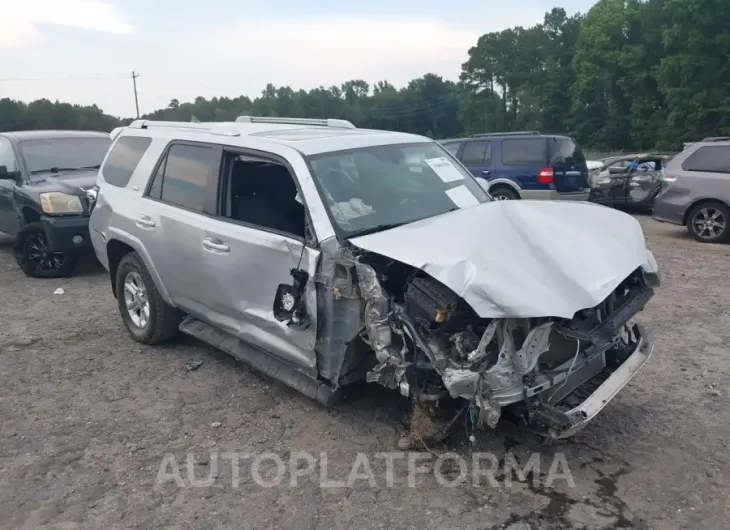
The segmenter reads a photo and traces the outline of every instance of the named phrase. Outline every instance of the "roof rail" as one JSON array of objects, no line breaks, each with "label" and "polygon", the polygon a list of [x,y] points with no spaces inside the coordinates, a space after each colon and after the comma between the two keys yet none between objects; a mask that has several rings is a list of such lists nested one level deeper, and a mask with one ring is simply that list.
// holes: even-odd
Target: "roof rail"
[{"label": "roof rail", "polygon": [[226,136],[240,136],[240,131],[229,122],[190,122],[168,121],[162,121],[144,120],[140,119],[132,122],[128,127],[139,129],[162,128],[168,128],[209,132],[211,134]]},{"label": "roof rail", "polygon": [[724,136],[720,137],[707,137],[700,141],[704,142],[713,142],[726,141],[730,141],[730,136]]},{"label": "roof rail", "polygon": [[538,135],[542,134],[538,131],[512,131],[510,132],[501,132],[483,133],[479,133],[471,135],[471,137],[488,137],[511,136]]},{"label": "roof rail", "polygon": [[240,116],[234,120],[238,123],[258,123],[283,124],[313,126],[321,126],[334,128],[355,129],[355,125],[349,121],[341,119],[321,119],[299,118],[275,117]]}]

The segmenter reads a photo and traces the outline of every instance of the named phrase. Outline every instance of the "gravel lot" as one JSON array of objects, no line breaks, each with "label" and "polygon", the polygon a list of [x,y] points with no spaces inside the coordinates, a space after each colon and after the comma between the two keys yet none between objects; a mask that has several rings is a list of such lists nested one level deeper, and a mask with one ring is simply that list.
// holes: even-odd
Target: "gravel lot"
[{"label": "gravel lot", "polygon": [[[497,485],[469,476],[448,488],[436,479],[458,477],[458,465],[417,476],[416,487],[409,487],[406,461],[394,461],[394,485],[386,484],[385,460],[372,455],[393,450],[403,431],[403,408],[399,397],[373,385],[352,390],[342,405],[328,412],[302,396],[239,365],[224,355],[187,338],[162,347],[146,348],[130,340],[122,326],[105,272],[91,262],[69,280],[30,280],[17,270],[7,238],[0,241],[0,528],[359,528],[727,528],[730,512],[730,469],[727,459],[730,437],[729,374],[730,313],[729,246],[698,244],[683,229],[640,218],[662,271],[664,284],[641,318],[655,339],[655,357],[585,431],[564,443],[544,445],[534,436],[509,423],[478,438],[476,449],[510,461],[510,454],[523,465],[532,452],[538,452],[541,471],[523,478],[496,475]],[[241,460],[240,484],[234,485],[230,460],[215,461],[215,453],[228,451],[256,454],[275,452],[287,465],[284,481],[270,488],[256,485],[249,461]],[[362,478],[349,487],[319,487],[320,477],[345,481],[359,452],[369,454],[375,485]],[[297,487],[291,487],[290,455],[303,450],[319,458],[314,474],[297,478]],[[557,454],[564,456],[575,485],[557,479],[549,488],[544,483]],[[159,484],[158,477],[166,453],[179,465],[182,487],[170,479]],[[446,445],[431,448],[435,454],[450,451],[469,456],[468,439],[459,431]],[[203,488],[189,485],[186,454],[198,480],[213,472],[212,484]],[[272,459],[256,469],[273,482]],[[189,372],[186,363],[202,359],[200,368]]]}]

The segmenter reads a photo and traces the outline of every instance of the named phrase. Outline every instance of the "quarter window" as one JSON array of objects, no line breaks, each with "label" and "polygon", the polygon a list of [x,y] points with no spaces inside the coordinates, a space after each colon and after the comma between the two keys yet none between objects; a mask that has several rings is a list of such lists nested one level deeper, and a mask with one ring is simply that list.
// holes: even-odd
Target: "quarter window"
[{"label": "quarter window", "polygon": [[541,164],[545,164],[545,154],[544,150],[545,144],[543,139],[505,139],[502,143],[502,162],[506,165],[520,165]]},{"label": "quarter window", "polygon": [[151,138],[138,136],[126,136],[118,139],[112,148],[102,169],[101,173],[105,182],[114,186],[123,187],[127,185],[144,154],[147,150],[151,143]]},{"label": "quarter window", "polygon": [[697,172],[724,173],[730,173],[730,146],[705,146],[700,148],[688,157],[682,164],[682,169],[686,171]]}]

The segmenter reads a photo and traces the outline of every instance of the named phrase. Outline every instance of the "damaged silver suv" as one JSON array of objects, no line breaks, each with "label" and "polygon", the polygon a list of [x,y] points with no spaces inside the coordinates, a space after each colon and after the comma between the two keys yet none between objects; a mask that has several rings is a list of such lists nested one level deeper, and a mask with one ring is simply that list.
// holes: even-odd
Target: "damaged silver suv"
[{"label": "damaged silver suv", "polygon": [[134,122],[119,132],[101,168],[90,232],[97,256],[108,271],[124,324],[136,341],[148,344],[164,342],[182,331],[228,353],[328,406],[334,403],[342,387],[362,379],[396,389],[434,417],[451,404],[467,411],[473,425],[495,427],[504,411],[520,414],[531,426],[552,437],[570,436],[595,416],[641,368],[653,351],[643,328],[632,319],[646,305],[659,281],[657,265],[646,245],[639,223],[627,214],[587,203],[493,201],[466,169],[439,144],[423,136],[361,129],[344,120],[243,117],[228,123]]}]

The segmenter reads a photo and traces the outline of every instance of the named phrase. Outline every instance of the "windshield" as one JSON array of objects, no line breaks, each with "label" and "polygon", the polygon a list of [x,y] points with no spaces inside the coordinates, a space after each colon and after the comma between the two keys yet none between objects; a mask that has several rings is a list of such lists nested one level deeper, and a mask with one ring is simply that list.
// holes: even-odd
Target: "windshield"
[{"label": "windshield", "polygon": [[103,160],[111,144],[111,138],[96,138],[79,137],[75,138],[52,138],[21,141],[18,145],[30,173],[38,173],[49,171],[54,168],[61,171],[82,168],[91,168],[99,166]]},{"label": "windshield", "polygon": [[419,144],[399,144],[369,147],[328,153],[307,157],[310,169],[331,216],[344,237],[351,237],[381,230],[438,215],[457,209],[472,207],[489,200],[488,196],[471,175],[450,156],[445,149],[433,141]]}]

